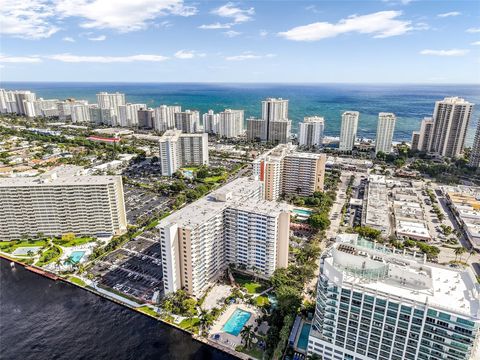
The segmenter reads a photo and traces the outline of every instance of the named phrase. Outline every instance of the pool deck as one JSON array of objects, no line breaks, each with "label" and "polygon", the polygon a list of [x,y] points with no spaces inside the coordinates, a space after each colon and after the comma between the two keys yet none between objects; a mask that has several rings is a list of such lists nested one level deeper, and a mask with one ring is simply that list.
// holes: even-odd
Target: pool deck
[{"label": "pool deck", "polygon": [[307,340],[307,347],[304,349],[298,347],[298,343],[303,329],[304,325],[307,324],[311,326],[311,322],[307,322],[303,319],[302,319],[298,332],[296,336],[294,350],[295,348],[295,351],[306,354],[307,353],[308,343],[308,337]]},{"label": "pool deck", "polygon": [[[209,340],[215,342],[233,349],[237,346],[242,344],[242,340],[241,335],[235,336],[224,331],[223,330],[223,326],[229,319],[237,308],[251,313],[251,316],[244,326],[251,325],[256,326],[256,319],[262,316],[260,310],[250,305],[244,304],[233,304],[227,308],[227,309],[218,319],[213,325],[209,333]],[[218,340],[214,339],[214,336],[218,334],[220,337]]]}]

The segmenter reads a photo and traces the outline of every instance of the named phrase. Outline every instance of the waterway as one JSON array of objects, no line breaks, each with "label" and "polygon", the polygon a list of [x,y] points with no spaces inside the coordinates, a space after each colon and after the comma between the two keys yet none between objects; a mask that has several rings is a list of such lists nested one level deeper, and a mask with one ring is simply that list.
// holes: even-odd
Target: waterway
[{"label": "waterway", "polygon": [[0,259],[0,359],[5,360],[21,359],[25,360],[32,359],[41,360],[66,359],[70,360],[81,359],[113,359],[117,360],[128,359],[140,360],[145,359],[206,359],[221,360],[234,359],[230,355],[195,341],[187,334],[84,290],[60,281],[56,282],[29,271],[18,265],[12,270],[8,261]]}]

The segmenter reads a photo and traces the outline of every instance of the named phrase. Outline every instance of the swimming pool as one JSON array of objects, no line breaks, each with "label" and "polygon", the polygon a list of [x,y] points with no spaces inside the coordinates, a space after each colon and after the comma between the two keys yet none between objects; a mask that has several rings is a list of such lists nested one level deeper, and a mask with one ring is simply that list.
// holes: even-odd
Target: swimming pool
[{"label": "swimming pool", "polygon": [[250,318],[251,317],[251,313],[237,308],[224,325],[222,329],[224,331],[235,336],[238,336],[246,323]]},{"label": "swimming pool", "polygon": [[75,251],[71,253],[69,257],[72,261],[73,263],[78,264],[84,255],[85,253],[85,251]]},{"label": "swimming pool", "polygon": [[308,345],[309,331],[310,333],[311,324],[305,323],[304,323],[301,330],[297,343],[297,348],[302,350],[306,350]]},{"label": "swimming pool", "polygon": [[293,212],[300,215],[306,216],[310,216],[312,212],[311,210],[301,209],[296,208],[292,210],[294,211]]}]

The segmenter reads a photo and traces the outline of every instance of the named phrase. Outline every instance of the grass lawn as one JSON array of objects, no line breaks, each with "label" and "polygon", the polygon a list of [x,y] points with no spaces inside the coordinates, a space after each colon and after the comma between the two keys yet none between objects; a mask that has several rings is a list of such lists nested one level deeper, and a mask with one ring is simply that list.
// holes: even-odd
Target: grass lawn
[{"label": "grass lawn", "polygon": [[249,294],[253,294],[260,293],[264,290],[267,288],[262,284],[258,282],[255,282],[253,279],[243,275],[235,274],[234,275],[235,281],[242,287],[246,289]]},{"label": "grass lawn", "polygon": [[263,359],[263,351],[258,348],[254,343],[250,349],[245,349],[243,345],[240,345],[235,348],[235,350],[246,354],[253,358],[260,359],[260,360]]},{"label": "grass lawn", "polygon": [[218,182],[226,180],[227,176],[226,172],[225,174],[216,176],[207,177],[203,179],[203,182],[208,183],[218,183]]},{"label": "grass lawn", "polygon": [[22,247],[42,247],[46,245],[46,240],[33,240],[31,241],[23,240],[21,241],[0,241],[0,251],[11,253],[17,248]]},{"label": "grass lawn", "polygon": [[269,300],[267,296],[263,296],[263,295],[255,298],[256,305],[259,307],[261,307],[269,304]]},{"label": "grass lawn", "polygon": [[194,318],[190,319],[185,319],[180,322],[179,325],[182,329],[189,330],[193,332],[196,332],[198,329],[199,318]]},{"label": "grass lawn", "polygon": [[82,280],[81,279],[74,276],[71,276],[67,279],[71,282],[82,287],[85,287],[86,285],[86,283]]},{"label": "grass lawn", "polygon": [[135,309],[137,310],[144,313],[154,317],[158,317],[159,315],[154,310],[147,306],[143,306]]},{"label": "grass lawn", "polygon": [[196,167],[192,166],[193,167],[185,167],[181,168],[181,170],[186,171],[192,171],[194,172],[198,170],[199,168],[200,167]]},{"label": "grass lawn", "polygon": [[62,250],[57,246],[52,246],[52,247],[43,252],[40,258],[35,265],[39,266],[43,266],[56,261],[62,254]]},{"label": "grass lawn", "polygon": [[69,247],[76,246],[91,242],[92,241],[94,241],[94,239],[89,237],[84,237],[82,238],[76,238],[70,241],[64,241],[60,239],[57,239],[53,240],[54,244],[56,244],[65,247]]}]

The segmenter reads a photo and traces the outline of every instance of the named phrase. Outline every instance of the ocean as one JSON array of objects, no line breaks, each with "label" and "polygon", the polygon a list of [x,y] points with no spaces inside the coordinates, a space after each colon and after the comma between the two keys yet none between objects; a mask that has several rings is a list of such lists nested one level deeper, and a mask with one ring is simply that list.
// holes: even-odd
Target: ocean
[{"label": "ocean", "polygon": [[111,360],[168,360],[229,360],[234,358],[224,353],[195,341],[187,334],[86,291],[66,283],[53,281],[31,272],[18,265],[12,270],[7,260],[0,259],[0,358],[6,360],[20,359],[25,360],[84,360]]},{"label": "ocean", "polygon": [[101,91],[125,93],[128,103],[144,103],[151,107],[163,104],[179,104],[184,109],[199,110],[202,114],[210,109],[218,111],[228,108],[245,110],[245,117],[261,115],[261,100],[268,97],[281,97],[289,100],[289,116],[293,122],[293,131],[297,132],[298,124],[305,116],[317,115],[325,117],[325,136],[339,136],[342,111],[355,110],[360,112],[358,136],[371,139],[375,138],[377,118],[379,112],[392,112],[396,114],[397,120],[394,136],[395,141],[409,141],[413,130],[418,130],[423,117],[432,115],[435,101],[440,100],[447,96],[458,96],[477,104],[467,135],[467,146],[472,143],[477,123],[480,116],[480,85],[408,85],[314,84],[249,84],[197,83],[90,83],[0,82],[0,87],[8,89],[23,89],[35,91],[38,97],[63,99],[67,98],[86,99],[92,103],[96,102],[95,94]]}]

